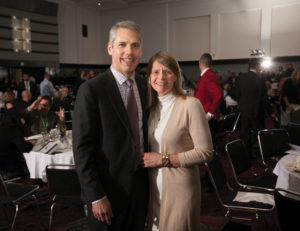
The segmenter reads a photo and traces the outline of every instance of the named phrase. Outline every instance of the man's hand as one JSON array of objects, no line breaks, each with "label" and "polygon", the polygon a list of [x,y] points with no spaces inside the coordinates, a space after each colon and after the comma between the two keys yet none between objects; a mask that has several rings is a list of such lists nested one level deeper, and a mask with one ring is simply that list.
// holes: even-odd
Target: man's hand
[{"label": "man's hand", "polygon": [[40,102],[42,98],[40,95],[28,108],[30,109],[28,110],[33,110],[37,109]]},{"label": "man's hand", "polygon": [[154,152],[147,152],[149,153],[144,153],[142,160],[143,164],[143,165],[145,168],[158,167],[162,167],[162,155]]},{"label": "man's hand", "polygon": [[212,117],[208,114],[206,114],[206,119],[209,121]]},{"label": "man's hand", "polygon": [[64,108],[60,107],[59,106],[59,111],[56,112],[57,116],[60,116],[58,117],[62,120],[64,120],[65,116],[64,112]]},{"label": "man's hand", "polygon": [[113,214],[111,208],[110,201],[106,198],[104,198],[104,199],[98,202],[92,204],[92,210],[95,218],[100,221],[102,222],[106,222],[109,226],[111,223],[111,217],[113,217]]}]

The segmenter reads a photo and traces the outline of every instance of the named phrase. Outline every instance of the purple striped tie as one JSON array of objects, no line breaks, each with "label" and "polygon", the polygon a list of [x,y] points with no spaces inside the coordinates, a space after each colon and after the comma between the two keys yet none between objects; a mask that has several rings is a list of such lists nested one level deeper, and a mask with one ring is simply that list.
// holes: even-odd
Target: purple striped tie
[{"label": "purple striped tie", "polygon": [[135,153],[136,157],[135,162],[136,160],[135,166],[136,168],[139,164],[141,159],[140,137],[139,132],[139,121],[137,103],[134,95],[133,86],[133,80],[129,78],[128,78],[126,82],[127,86],[126,92],[127,104],[127,112],[130,123],[131,128],[135,143]]}]

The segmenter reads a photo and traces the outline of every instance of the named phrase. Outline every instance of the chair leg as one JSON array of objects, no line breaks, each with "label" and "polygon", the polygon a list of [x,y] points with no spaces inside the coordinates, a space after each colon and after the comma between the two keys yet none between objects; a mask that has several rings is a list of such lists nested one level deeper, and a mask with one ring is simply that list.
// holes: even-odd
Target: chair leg
[{"label": "chair leg", "polygon": [[9,230],[13,231],[15,223],[19,210],[19,206],[17,203],[15,206],[15,212],[14,217],[11,227],[11,229]]},{"label": "chair leg", "polygon": [[33,199],[34,198],[38,213],[38,217],[37,218],[39,221],[40,227],[43,227],[44,225],[41,220],[42,216],[41,217],[41,212],[40,207],[38,203],[38,200],[35,194],[32,194]]},{"label": "chair leg", "polygon": [[49,231],[53,230],[52,229],[52,219],[54,207],[56,203],[54,202],[51,206],[50,211],[49,226]]}]

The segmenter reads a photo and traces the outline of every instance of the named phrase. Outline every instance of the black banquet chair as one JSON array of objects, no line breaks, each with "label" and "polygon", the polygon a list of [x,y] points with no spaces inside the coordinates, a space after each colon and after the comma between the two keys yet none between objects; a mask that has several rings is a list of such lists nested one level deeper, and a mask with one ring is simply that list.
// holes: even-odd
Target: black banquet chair
[{"label": "black banquet chair", "polygon": [[[259,169],[258,167],[254,170],[249,157],[247,153],[245,145],[241,139],[237,139],[237,140],[227,143],[225,147],[228,158],[233,171],[233,176],[236,183],[242,188],[251,190],[252,189],[265,191],[274,192],[275,187],[277,179],[276,175],[272,173],[266,173],[264,169]],[[241,178],[240,176],[244,173],[248,173],[252,173],[250,177]]]},{"label": "black banquet chair", "polygon": [[47,181],[49,190],[51,202],[50,214],[49,223],[49,230],[51,231],[52,227],[53,214],[55,205],[60,204],[70,206],[82,206],[84,205],[80,197],[81,190],[77,174],[74,165],[52,164],[54,165],[46,165],[46,171]]},{"label": "black banquet chair", "polygon": [[300,215],[299,217],[300,203],[300,194],[289,190],[286,190],[281,188],[277,188],[276,187],[274,196],[276,205],[279,223],[281,231],[288,231],[297,229],[299,225],[299,221]]},{"label": "black banquet chair", "polygon": [[224,116],[223,120],[221,122],[220,127],[217,132],[215,136],[215,140],[216,138],[217,140],[225,138],[225,142],[229,142],[233,134],[237,129],[240,116],[240,113],[235,112],[235,113],[228,114]]},{"label": "black banquet chair", "polygon": [[273,170],[276,164],[281,157],[284,156],[286,151],[290,149],[289,142],[290,144],[290,137],[288,133],[285,129],[263,129],[265,130],[260,130],[258,133],[258,139],[260,151],[261,156],[263,165],[269,170]]},{"label": "black banquet chair", "polygon": [[292,123],[299,124],[300,124],[300,110],[294,110],[296,111],[291,112],[290,118]]},{"label": "black banquet chair", "polygon": [[297,145],[299,145],[300,147],[300,124],[290,123],[287,126],[287,130],[289,134],[291,143]]},{"label": "black banquet chair", "polygon": [[[255,201],[243,202],[238,201],[234,200],[236,196],[239,192],[246,192],[248,191],[242,190],[238,190],[231,187],[228,181],[222,164],[220,160],[218,155],[215,155],[212,161],[205,163],[209,176],[215,191],[218,199],[221,205],[227,210],[225,216],[230,220],[254,221],[259,219],[261,214],[263,217],[265,214],[273,212],[275,208],[275,204],[263,203]],[[271,194],[259,192],[254,195],[274,197]],[[254,193],[252,192],[247,192],[249,193]]]},{"label": "black banquet chair", "polygon": [[[39,185],[27,185],[8,181],[4,181],[0,173],[0,204],[6,207],[7,206],[11,206],[15,208],[15,211],[12,223],[10,227],[11,231],[13,230],[18,216],[20,211],[32,204],[36,205],[38,218],[37,220],[40,221],[41,214],[36,195],[39,189]],[[40,228],[43,224],[40,222]]]}]

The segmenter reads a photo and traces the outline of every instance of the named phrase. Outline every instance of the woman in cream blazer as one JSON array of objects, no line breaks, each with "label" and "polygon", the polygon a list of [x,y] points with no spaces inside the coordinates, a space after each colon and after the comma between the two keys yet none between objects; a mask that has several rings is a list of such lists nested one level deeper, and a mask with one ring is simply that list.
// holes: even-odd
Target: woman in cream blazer
[{"label": "woman in cream blazer", "polygon": [[212,142],[208,124],[202,105],[198,99],[185,95],[181,88],[180,68],[176,60],[169,54],[165,52],[157,52],[150,60],[148,66],[148,73],[150,84],[149,88],[150,100],[150,115],[148,124],[150,152],[144,153],[143,160],[144,167],[149,168],[150,186],[150,199],[147,226],[148,230],[173,231],[191,231],[200,230],[201,185],[198,165],[210,160],[212,156],[213,150]]}]

